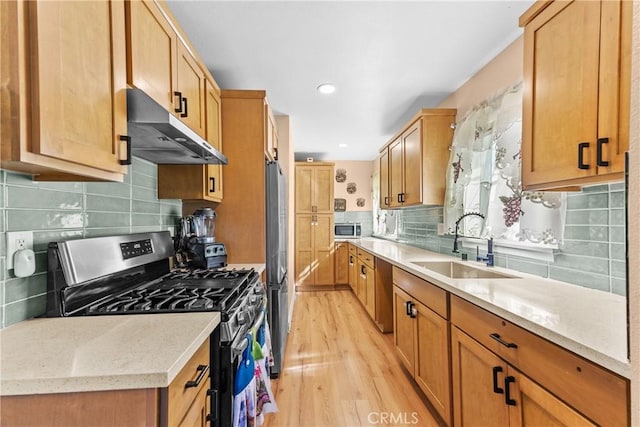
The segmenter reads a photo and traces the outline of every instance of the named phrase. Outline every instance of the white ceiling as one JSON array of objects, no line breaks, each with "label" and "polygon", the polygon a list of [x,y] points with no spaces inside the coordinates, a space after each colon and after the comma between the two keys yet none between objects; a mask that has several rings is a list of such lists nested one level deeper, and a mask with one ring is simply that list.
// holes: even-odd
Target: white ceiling
[{"label": "white ceiling", "polygon": [[[517,19],[534,2],[530,1],[253,1],[198,1],[174,0],[167,3],[218,83],[224,89],[265,89],[274,113],[289,115],[295,151],[305,157],[307,153],[315,153],[316,159],[347,160],[370,160],[376,157],[379,147],[385,143],[421,108],[435,107],[521,34]],[[331,95],[322,95],[315,90],[322,82],[333,82],[338,89]],[[348,148],[338,148],[341,143],[347,144]]]}]

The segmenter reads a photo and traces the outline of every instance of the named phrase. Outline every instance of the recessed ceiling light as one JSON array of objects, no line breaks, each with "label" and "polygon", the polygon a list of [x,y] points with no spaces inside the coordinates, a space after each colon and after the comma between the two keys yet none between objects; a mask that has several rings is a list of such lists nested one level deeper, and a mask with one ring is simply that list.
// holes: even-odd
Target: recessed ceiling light
[{"label": "recessed ceiling light", "polygon": [[325,94],[329,94],[334,93],[336,89],[334,85],[331,83],[323,83],[318,86],[317,89],[320,93]]},{"label": "recessed ceiling light", "polygon": [[344,143],[341,143],[337,146],[340,148],[347,148],[348,146],[348,145]]}]

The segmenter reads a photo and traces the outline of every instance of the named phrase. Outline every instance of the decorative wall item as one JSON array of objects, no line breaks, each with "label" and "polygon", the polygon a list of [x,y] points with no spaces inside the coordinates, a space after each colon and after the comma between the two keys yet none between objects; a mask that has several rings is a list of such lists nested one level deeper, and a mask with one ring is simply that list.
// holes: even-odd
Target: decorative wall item
[{"label": "decorative wall item", "polygon": [[335,198],[334,201],[334,212],[342,212],[346,211],[346,199],[342,198]]},{"label": "decorative wall item", "polygon": [[364,207],[365,205],[365,199],[363,198],[358,198],[357,197],[356,202],[357,207]]},{"label": "decorative wall item", "polygon": [[[335,160],[334,185],[334,198],[341,198],[346,200],[346,212],[364,212],[371,209],[374,205],[372,201],[371,184],[371,178],[375,162],[371,161],[345,161]],[[365,201],[364,206],[359,206],[357,199],[362,197]]]},{"label": "decorative wall item", "polygon": [[348,182],[347,185],[346,190],[348,194],[355,194],[357,190],[357,186],[355,182]]},{"label": "decorative wall item", "polygon": [[336,169],[336,173],[335,178],[336,182],[341,183],[345,182],[347,178],[347,174],[346,169],[341,168],[337,168],[339,169]]}]

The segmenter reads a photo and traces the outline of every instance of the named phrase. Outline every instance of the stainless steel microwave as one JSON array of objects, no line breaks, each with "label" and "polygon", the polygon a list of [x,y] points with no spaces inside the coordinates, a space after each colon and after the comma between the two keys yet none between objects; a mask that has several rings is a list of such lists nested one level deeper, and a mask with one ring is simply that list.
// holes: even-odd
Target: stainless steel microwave
[{"label": "stainless steel microwave", "polygon": [[361,238],[361,223],[335,223],[334,232],[335,238]]}]

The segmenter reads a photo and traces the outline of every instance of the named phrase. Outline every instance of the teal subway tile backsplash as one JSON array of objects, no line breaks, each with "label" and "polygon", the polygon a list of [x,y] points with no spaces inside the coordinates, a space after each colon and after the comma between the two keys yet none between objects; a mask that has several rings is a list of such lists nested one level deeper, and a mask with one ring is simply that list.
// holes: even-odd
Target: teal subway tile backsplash
[{"label": "teal subway tile backsplash", "polygon": [[[581,192],[567,193],[567,207],[564,240],[555,252],[553,262],[542,261],[513,255],[507,255],[497,252],[495,256],[495,265],[548,278],[622,295],[626,294],[626,284],[624,183],[612,183],[585,187]],[[400,210],[388,211],[391,217],[396,216],[396,233],[394,240],[444,254],[451,254],[453,244],[451,235],[437,236],[437,225],[443,222],[443,207],[419,206]],[[466,248],[462,251],[467,253],[470,259],[475,259],[475,251]],[[481,247],[481,253],[486,252],[486,247]]]},{"label": "teal subway tile backsplash", "polygon": [[[144,160],[135,158],[123,183],[97,182],[43,182],[33,181],[31,176],[0,170],[0,327],[4,327],[28,318],[43,314],[46,308],[46,268],[48,243],[54,241],[151,231],[176,230],[176,225],[181,215],[182,205],[181,200],[158,200],[156,196],[157,166]],[[16,278],[6,266],[6,231],[32,231],[36,258],[36,274],[26,278]]]}]

